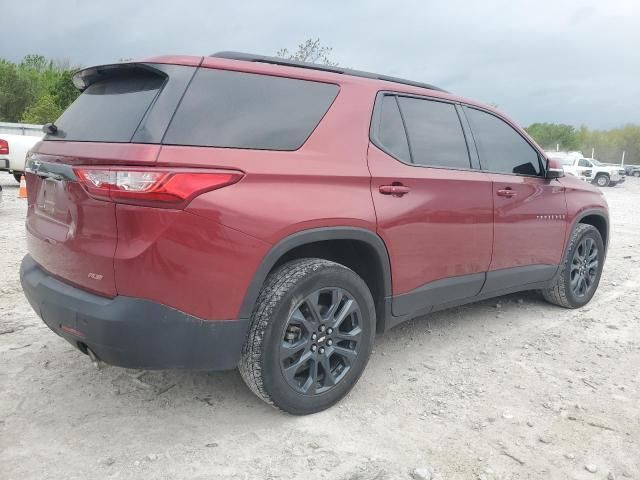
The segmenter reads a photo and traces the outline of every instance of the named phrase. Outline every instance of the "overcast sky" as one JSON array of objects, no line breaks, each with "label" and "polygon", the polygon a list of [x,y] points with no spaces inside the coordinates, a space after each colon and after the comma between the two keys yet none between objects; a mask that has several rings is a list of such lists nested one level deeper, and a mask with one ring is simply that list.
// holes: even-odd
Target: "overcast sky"
[{"label": "overcast sky", "polygon": [[323,44],[334,48],[332,58],[342,65],[432,83],[460,95],[494,104],[525,126],[535,122],[559,122],[598,128],[609,128],[633,122],[640,123],[640,0],[582,1],[559,0],[401,1],[246,1],[223,2],[202,0],[148,1],[86,1],[9,0],[1,7],[0,56],[16,62],[30,52],[85,65],[163,54],[207,55],[220,50],[235,50],[271,55],[284,46],[293,49],[306,38],[318,36]]}]

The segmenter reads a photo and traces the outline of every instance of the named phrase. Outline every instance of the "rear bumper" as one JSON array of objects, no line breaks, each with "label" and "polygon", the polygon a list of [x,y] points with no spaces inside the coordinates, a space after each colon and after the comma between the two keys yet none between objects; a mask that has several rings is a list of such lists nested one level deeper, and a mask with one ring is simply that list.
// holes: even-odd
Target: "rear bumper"
[{"label": "rear bumper", "polygon": [[57,280],[42,269],[28,254],[22,261],[20,274],[23,290],[30,304],[49,328],[81,350],[89,348],[103,361],[109,364],[128,368],[151,369],[179,368],[201,370],[229,370],[237,366],[249,324],[248,320],[206,321],[161,304],[144,299],[120,296],[110,299],[95,295]]}]

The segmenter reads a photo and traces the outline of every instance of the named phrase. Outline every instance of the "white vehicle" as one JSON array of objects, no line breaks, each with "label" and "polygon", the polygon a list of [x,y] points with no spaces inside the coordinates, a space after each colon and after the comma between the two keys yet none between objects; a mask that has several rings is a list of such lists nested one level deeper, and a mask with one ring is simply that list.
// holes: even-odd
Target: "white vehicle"
[{"label": "white vehicle", "polygon": [[611,186],[624,182],[626,177],[624,168],[618,165],[612,164],[606,164],[592,158],[585,158],[578,152],[559,152],[547,151],[548,158],[554,158],[560,161],[565,171],[565,173],[576,176],[583,180],[596,184],[600,187]]},{"label": "white vehicle", "polygon": [[594,179],[591,177],[592,171],[587,169],[579,171],[574,166],[577,160],[583,158],[582,152],[568,152],[546,151],[548,158],[558,160],[561,164],[566,174],[575,176],[584,181],[590,182]]},{"label": "white vehicle", "polygon": [[577,173],[577,175],[582,175],[587,176],[587,172],[589,172],[588,178],[590,178],[592,182],[600,187],[611,186],[625,182],[626,176],[624,168],[618,165],[603,163],[595,159],[580,158],[574,161],[573,165],[570,168],[574,169]]},{"label": "white vehicle", "polygon": [[9,134],[0,133],[0,171],[6,171],[12,174],[18,183],[21,176],[24,172],[25,159],[28,151],[39,141],[41,140],[42,136]]}]

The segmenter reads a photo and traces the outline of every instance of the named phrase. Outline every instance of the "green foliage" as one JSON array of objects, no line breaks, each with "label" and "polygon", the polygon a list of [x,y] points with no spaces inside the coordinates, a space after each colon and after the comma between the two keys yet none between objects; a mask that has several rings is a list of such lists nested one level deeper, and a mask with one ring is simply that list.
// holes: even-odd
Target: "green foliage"
[{"label": "green foliage", "polygon": [[37,99],[35,103],[34,103],[26,109],[21,119],[21,122],[35,124],[43,124],[56,121],[55,120],[60,116],[63,111],[58,104],[55,97],[49,94],[45,94]]},{"label": "green foliage", "polygon": [[73,85],[71,80],[74,70],[69,66],[69,62],[59,62],[48,60],[42,55],[29,54],[25,56],[21,62],[17,64],[0,59],[0,121],[38,123],[44,123],[54,121],[69,105],[80,94]]},{"label": "green foliage", "polygon": [[63,70],[60,74],[53,85],[53,88],[49,90],[49,94],[55,98],[56,103],[60,108],[62,112],[78,97],[80,93],[73,83],[72,78],[74,70]]},{"label": "green foliage", "polygon": [[16,65],[10,62],[4,60],[0,60],[0,121],[17,121],[31,101],[29,93],[29,85],[27,81],[19,75]]},{"label": "green foliage", "polygon": [[640,126],[628,124],[622,127],[609,130],[590,130],[583,126],[579,131],[580,145],[580,149],[590,157],[592,147],[595,151],[594,157],[605,162],[620,163],[623,150],[625,153],[625,164],[629,164],[640,165]]},{"label": "green foliage", "polygon": [[620,163],[623,150],[625,154],[625,164],[640,164],[640,125],[626,125],[622,127],[608,130],[591,130],[584,125],[577,129],[572,126],[560,124],[540,123],[535,123],[525,129],[532,136],[541,147],[548,150],[555,150],[558,143],[561,151],[579,150],[586,156],[591,156],[592,149],[594,149],[594,157],[602,161],[612,163]]},{"label": "green foliage", "polygon": [[321,45],[319,37],[315,39],[311,38],[298,45],[298,49],[294,52],[291,52],[286,48],[281,49],[276,52],[276,56],[287,59],[305,62],[317,63],[329,66],[336,66],[339,64],[330,59],[330,55],[333,49],[332,48]]},{"label": "green foliage", "polygon": [[541,123],[535,123],[526,128],[527,132],[535,139],[537,143],[545,149],[551,150],[555,150],[558,143],[561,150],[571,151],[579,149],[579,139],[576,130],[573,126],[563,124]]}]

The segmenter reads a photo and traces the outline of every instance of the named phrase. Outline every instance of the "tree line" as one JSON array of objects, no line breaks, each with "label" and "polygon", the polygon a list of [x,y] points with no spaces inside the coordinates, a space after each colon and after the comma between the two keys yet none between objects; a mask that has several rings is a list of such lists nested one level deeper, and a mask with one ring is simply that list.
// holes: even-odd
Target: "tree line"
[{"label": "tree line", "polygon": [[72,75],[78,69],[71,66],[69,62],[49,60],[41,55],[30,54],[25,56],[19,63],[14,63],[4,59],[0,59],[0,121],[41,124],[54,121],[75,99],[80,94],[72,82]]},{"label": "tree line", "polygon": [[[67,61],[55,61],[36,54],[26,55],[18,64],[0,58],[0,121],[42,124],[55,121],[80,93],[72,84],[72,75],[80,67],[74,67]],[[577,127],[565,124],[543,123],[535,123],[525,128],[541,147],[547,150],[580,150],[588,157],[595,150],[595,158],[608,162],[619,163],[624,150],[626,164],[640,164],[640,125],[629,125],[608,130],[591,130],[585,126]],[[298,45],[297,49],[290,51],[284,48],[276,52],[277,56],[296,60],[320,63],[334,66],[339,65],[330,58],[332,49],[321,44],[320,39],[312,38]]]},{"label": "tree line", "polygon": [[621,163],[623,151],[625,153],[625,164],[640,164],[640,125],[629,124],[624,126],[607,130],[593,130],[583,125],[578,128],[565,124],[543,123],[535,123],[526,128],[527,132],[531,135],[540,146],[546,150],[580,151],[586,156],[590,158],[593,150],[594,158],[606,162]]}]

